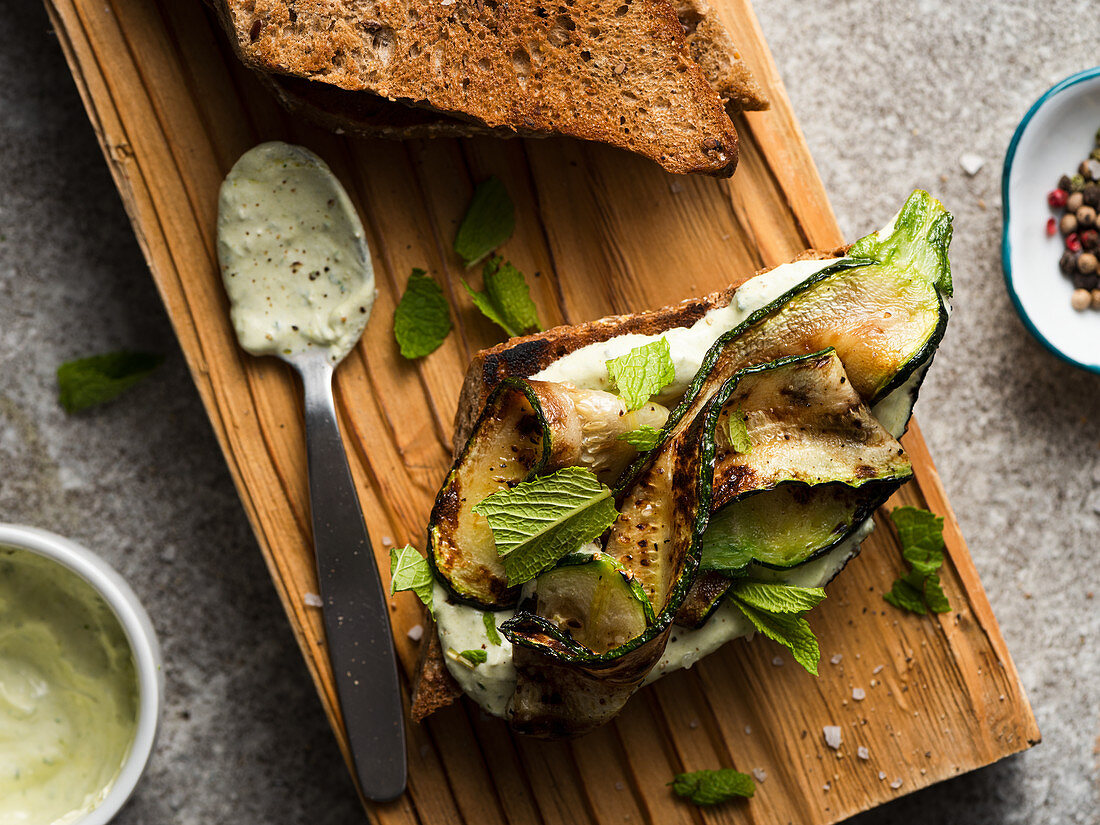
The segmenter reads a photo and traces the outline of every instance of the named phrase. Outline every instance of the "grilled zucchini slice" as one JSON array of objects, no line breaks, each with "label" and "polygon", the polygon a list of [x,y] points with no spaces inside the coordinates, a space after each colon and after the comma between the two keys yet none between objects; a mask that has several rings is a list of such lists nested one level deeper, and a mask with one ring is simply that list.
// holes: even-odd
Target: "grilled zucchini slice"
[{"label": "grilled zucchini slice", "polygon": [[[693,628],[706,621],[732,582],[752,564],[778,568],[794,567],[829,551],[843,541],[913,473],[911,465],[899,443],[871,415],[852,386],[835,351],[831,350],[740,371],[715,398],[725,397],[718,418],[711,519],[701,541],[700,574],[678,613],[676,622]],[[731,442],[728,423],[733,415],[742,420],[751,448],[740,453]]]},{"label": "grilled zucchini slice", "polygon": [[588,467],[602,480],[614,480],[638,453],[635,448],[617,436],[644,425],[661,427],[669,412],[655,403],[628,413],[622,399],[611,393],[546,382],[507,379],[494,389],[471,435],[438,494],[430,517],[428,557],[437,576],[455,598],[485,609],[503,609],[515,605],[519,590],[509,585],[488,521],[472,509],[486,497],[542,473],[570,466]]},{"label": "grilled zucchini slice", "polygon": [[664,436],[669,439],[688,425],[729,376],[743,368],[832,348],[836,351],[854,388],[866,404],[873,405],[907,381],[913,371],[926,366],[943,336],[949,315],[945,301],[951,294],[950,268],[946,257],[951,235],[951,216],[928,192],[915,191],[888,227],[856,243],[845,258],[819,272],[747,318],[743,323],[720,337],[704,358],[702,367],[667,423]]},{"label": "grilled zucchini slice", "polygon": [[[603,552],[635,583],[652,617],[639,634],[618,633],[626,640],[614,647],[593,649],[579,642],[562,624],[561,616],[554,621],[525,606],[500,628],[512,643],[518,683],[508,711],[513,729],[526,734],[545,737],[576,736],[597,728],[616,715],[662,655],[676,610],[686,594],[697,568],[697,545],[708,515],[714,452],[713,445],[714,417],[705,410],[698,422],[650,456],[649,466],[640,472],[622,500],[619,518],[612,527]],[[594,624],[585,605],[578,605],[582,612],[573,617],[584,627]]]},{"label": "grilled zucchini slice", "polygon": [[638,582],[613,557],[601,552],[591,554],[574,553],[563,558],[556,567],[540,575],[537,580],[535,613],[553,622],[586,650],[601,654],[619,646],[642,634],[655,618],[648,599]]}]

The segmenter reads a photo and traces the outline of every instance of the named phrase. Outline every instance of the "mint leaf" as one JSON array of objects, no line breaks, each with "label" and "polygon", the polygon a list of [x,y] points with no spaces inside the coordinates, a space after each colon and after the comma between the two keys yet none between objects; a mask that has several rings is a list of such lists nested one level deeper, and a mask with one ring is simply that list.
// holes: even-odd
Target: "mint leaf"
[{"label": "mint leaf", "polygon": [[433,608],[433,591],[434,581],[428,561],[410,545],[400,548],[390,547],[391,595],[403,591],[412,591],[431,612]]},{"label": "mint leaf", "polygon": [[928,575],[935,573],[942,564],[945,545],[943,537],[944,518],[937,516],[929,511],[910,506],[897,507],[890,513],[897,529],[904,556],[912,565]]},{"label": "mint leaf", "polygon": [[663,337],[658,340],[635,348],[626,354],[606,362],[612,386],[616,388],[630,411],[638,409],[645,405],[649,399],[675,380],[675,368],[671,358],[669,342]]},{"label": "mint leaf", "polygon": [[735,452],[743,454],[751,451],[752,443],[747,426],[747,417],[740,408],[730,413],[728,417],[728,433],[731,447]]},{"label": "mint leaf", "polygon": [[951,297],[953,289],[948,252],[952,237],[952,217],[939,201],[923,190],[915,190],[889,225],[884,229],[861,238],[848,250],[848,257],[869,259],[903,269],[913,269],[930,278],[944,296]]},{"label": "mint leaf", "polygon": [[111,401],[132,386],[148,376],[164,361],[163,355],[128,351],[119,351],[80,359],[63,363],[57,370],[60,403],[67,413],[73,413]]},{"label": "mint leaf", "polygon": [[424,357],[439,347],[452,329],[449,308],[441,287],[422,269],[414,268],[408,280],[406,290],[394,312],[394,335],[403,357],[410,359]]},{"label": "mint leaf", "polygon": [[488,318],[502,328],[509,337],[516,337],[529,331],[542,329],[537,316],[537,309],[530,296],[527,284],[522,273],[509,263],[496,256],[486,263],[483,269],[484,292],[476,292],[464,279],[463,284],[477,308]]},{"label": "mint leaf", "polygon": [[904,559],[910,566],[909,573],[895,581],[891,591],[884,595],[884,599],[898,608],[925,615],[928,610],[937,613],[950,612],[951,608],[939,578],[938,571],[944,562],[943,518],[920,508],[906,506],[893,509],[890,516],[896,525]]},{"label": "mint leaf", "polygon": [[522,584],[554,565],[559,559],[598,537],[613,524],[617,516],[611,491],[588,469],[571,466],[491,495],[472,508],[473,512],[486,518],[492,530],[498,553],[502,558],[509,585]]},{"label": "mint leaf", "polygon": [[751,606],[735,596],[732,600],[758,631],[774,641],[790,649],[796,661],[816,677],[820,654],[817,640],[805,619],[796,615],[771,613]]},{"label": "mint leaf", "polygon": [[513,233],[515,224],[514,205],[503,183],[494,176],[483,181],[476,187],[455,239],[453,247],[468,269],[506,241]]},{"label": "mint leaf", "polygon": [[752,798],[755,788],[753,777],[732,769],[719,770],[704,770],[679,774],[669,783],[676,794],[689,800],[696,805],[703,806],[717,804],[735,798]]},{"label": "mint leaf", "polygon": [[928,576],[924,583],[923,592],[924,600],[930,610],[935,613],[944,613],[951,612],[951,606],[942,588],[938,575]]},{"label": "mint leaf", "polygon": [[648,425],[644,425],[636,429],[620,434],[617,439],[627,442],[642,452],[654,449],[660,442],[662,430]]},{"label": "mint leaf", "polygon": [[458,655],[475,667],[487,661],[487,651],[479,649],[461,651]]},{"label": "mint leaf", "polygon": [[778,614],[802,614],[814,608],[826,598],[825,589],[818,587],[811,588],[768,582],[741,581],[733,585],[731,594],[749,606],[766,612]]},{"label": "mint leaf", "polygon": [[884,600],[898,608],[921,614],[926,614],[927,610],[924,603],[922,590],[914,586],[903,578],[895,580],[891,591],[883,595]]},{"label": "mint leaf", "polygon": [[493,612],[483,612],[482,615],[483,622],[488,640],[494,645],[499,646],[503,643],[497,628]]}]

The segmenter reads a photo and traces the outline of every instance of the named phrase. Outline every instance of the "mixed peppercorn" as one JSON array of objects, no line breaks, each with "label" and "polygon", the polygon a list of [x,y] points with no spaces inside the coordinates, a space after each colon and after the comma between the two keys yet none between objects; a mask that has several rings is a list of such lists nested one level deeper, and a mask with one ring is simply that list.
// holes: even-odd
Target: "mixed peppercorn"
[{"label": "mixed peppercorn", "polygon": [[1048,203],[1056,215],[1047,220],[1047,234],[1053,236],[1060,231],[1064,244],[1064,250],[1059,262],[1059,269],[1073,281],[1074,290],[1071,299],[1071,305],[1075,310],[1082,311],[1090,307],[1100,310],[1100,222],[1100,129],[1095,137],[1095,147],[1088,158],[1082,161],[1075,175],[1062,175],[1057,187],[1047,195]]}]

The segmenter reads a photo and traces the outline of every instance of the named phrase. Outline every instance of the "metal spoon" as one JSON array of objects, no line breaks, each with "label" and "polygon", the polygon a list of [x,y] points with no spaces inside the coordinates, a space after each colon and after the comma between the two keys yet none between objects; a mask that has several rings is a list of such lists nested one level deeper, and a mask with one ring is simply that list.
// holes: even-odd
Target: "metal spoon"
[{"label": "metal spoon", "polygon": [[275,355],[296,369],[303,383],[311,510],[315,552],[329,654],[359,787],[366,798],[379,802],[392,800],[404,792],[407,778],[404,718],[387,602],[340,435],[332,389],[333,370],[356,344],[366,325],[374,295],[373,269],[359,217],[338,180],[319,157],[305,149],[281,143],[264,143],[242,156],[225,180],[219,197],[218,252],[238,340],[250,353]]}]

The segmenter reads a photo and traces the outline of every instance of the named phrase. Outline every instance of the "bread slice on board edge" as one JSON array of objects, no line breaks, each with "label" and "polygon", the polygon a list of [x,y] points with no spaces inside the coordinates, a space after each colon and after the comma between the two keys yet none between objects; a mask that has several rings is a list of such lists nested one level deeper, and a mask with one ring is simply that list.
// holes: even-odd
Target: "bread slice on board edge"
[{"label": "bread slice on board edge", "polygon": [[729,176],[737,162],[737,138],[724,101],[734,109],[766,107],[766,102],[724,29],[702,0],[686,0],[675,8],[669,0],[567,0],[556,8],[537,0],[452,0],[439,3],[374,5],[367,20],[349,4],[312,0],[213,0],[213,6],[243,62],[263,75],[284,105],[330,128],[389,137],[415,137],[483,133],[534,135],[560,134],[607,143],[650,157],[672,172]]},{"label": "bread slice on board edge", "polygon": [[[502,138],[520,136],[520,131],[505,127],[491,128],[479,122],[427,108],[391,101],[368,92],[350,92],[328,84],[301,78],[256,71],[258,78],[288,111],[328,130],[368,138],[403,139],[491,135]],[[684,30],[691,55],[722,100],[731,118],[743,111],[760,111],[769,108],[769,102],[716,13],[702,0],[687,0],[678,4],[677,15]]]},{"label": "bread slice on board edge", "polygon": [[[467,370],[456,411],[453,450],[456,457],[467,440],[489,393],[505,377],[529,377],[566,355],[592,343],[602,342],[623,334],[655,335],[677,327],[691,326],[712,308],[729,305],[737,288],[749,278],[724,289],[699,298],[690,298],[679,304],[628,315],[611,316],[573,326],[559,326],[537,334],[512,339],[475,355]],[[462,696],[462,691],[446,668],[443,651],[433,624],[429,620],[423,637],[412,693],[411,713],[417,722]],[[823,260],[841,257],[847,252],[847,246],[827,251],[807,250],[794,260]]]}]

